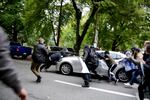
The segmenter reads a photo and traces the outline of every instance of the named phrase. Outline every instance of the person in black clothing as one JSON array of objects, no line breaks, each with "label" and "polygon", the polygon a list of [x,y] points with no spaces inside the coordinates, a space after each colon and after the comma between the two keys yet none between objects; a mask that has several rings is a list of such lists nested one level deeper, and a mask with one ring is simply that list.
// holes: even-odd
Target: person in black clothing
[{"label": "person in black clothing", "polygon": [[43,38],[39,38],[38,43],[38,44],[34,46],[32,57],[33,60],[31,66],[31,70],[37,77],[37,78],[36,82],[39,83],[41,82],[40,69],[40,65],[43,63],[45,63],[47,58],[46,59],[48,52],[48,51],[45,46],[44,41],[44,39]]},{"label": "person in black clothing", "polygon": [[47,58],[45,63],[41,66],[40,70],[41,72],[43,68],[44,69],[47,71],[47,69],[51,67],[51,65],[56,65],[56,64],[62,57],[66,57],[69,56],[69,52],[68,52],[67,48],[64,48],[60,51],[58,51],[54,53],[55,52],[49,52],[48,56],[45,58]]},{"label": "person in black clothing", "polygon": [[[98,78],[100,81],[102,77],[98,74],[97,73],[96,71],[95,71],[98,66],[99,62],[98,60],[100,57],[101,56],[97,54],[95,49],[97,49],[92,46],[90,48],[87,44],[84,48],[84,51],[83,58],[87,67],[90,72],[95,73],[93,74],[97,77],[95,78]],[[83,77],[85,81],[85,83],[90,84],[88,83],[92,81],[91,78],[91,74],[85,73],[87,74],[83,74]],[[85,86],[87,85],[82,85]]]},{"label": "person in black clothing", "polygon": [[61,52],[55,52],[57,53],[49,54],[47,58],[48,58],[46,62],[47,63],[43,63],[45,64],[41,66],[40,70],[42,71],[43,68],[46,70],[52,66],[50,65],[55,65],[57,61],[58,61],[63,57]]},{"label": "person in black clothing", "polygon": [[97,72],[95,70],[98,66],[98,62],[99,64],[98,60],[98,56],[94,47],[92,45],[90,48],[90,52],[89,56],[90,54],[90,59],[89,64],[91,65],[90,70],[91,71],[95,74],[97,75]]},{"label": "person in black clothing", "polygon": [[103,79],[102,78],[102,76],[97,73],[96,69],[99,65],[99,59],[102,59],[102,56],[96,52],[96,48],[93,46],[91,46],[90,49],[89,57],[90,59],[88,63],[89,63],[90,69],[91,72],[94,73],[95,77],[99,80]]},{"label": "person in black clothing", "polygon": [[148,88],[149,96],[150,94],[150,45],[149,45],[145,47],[147,48],[146,49],[143,59],[145,62],[145,64],[143,66],[143,79],[139,85],[138,89],[139,97],[140,100],[144,100],[144,91],[147,87]]},{"label": "person in black clothing", "polygon": [[89,70],[90,70],[90,66],[89,66],[88,62],[90,62],[90,58],[89,53],[90,53],[90,49],[89,45],[85,45],[83,55],[84,62],[85,62]]},{"label": "person in black clothing", "polygon": [[[88,45],[85,45],[84,49],[83,58],[84,61],[88,69],[89,71],[90,69],[89,61],[90,61],[89,55],[90,49]],[[91,79],[90,78],[90,74],[88,73],[84,73],[82,74],[83,76],[82,77],[84,81],[84,85],[83,83],[82,87],[89,87],[90,84],[89,83]]]}]

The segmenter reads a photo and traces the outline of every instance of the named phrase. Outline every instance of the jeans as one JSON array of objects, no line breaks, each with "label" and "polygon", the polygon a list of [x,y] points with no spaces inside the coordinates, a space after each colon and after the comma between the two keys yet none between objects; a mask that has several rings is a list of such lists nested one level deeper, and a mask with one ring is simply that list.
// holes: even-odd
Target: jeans
[{"label": "jeans", "polygon": [[134,71],[133,70],[131,80],[129,82],[132,86],[133,84],[134,83],[140,83],[138,79],[136,78],[140,75],[142,78],[142,71],[139,69],[138,69]]}]

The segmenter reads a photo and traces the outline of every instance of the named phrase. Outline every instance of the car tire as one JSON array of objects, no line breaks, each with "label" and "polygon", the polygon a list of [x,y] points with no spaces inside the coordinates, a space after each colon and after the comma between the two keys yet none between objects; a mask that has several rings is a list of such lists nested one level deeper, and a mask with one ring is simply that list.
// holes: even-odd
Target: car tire
[{"label": "car tire", "polygon": [[62,65],[61,63],[60,70],[59,68],[60,73],[64,75],[68,75],[72,73],[73,71],[72,66],[68,63],[63,63]]},{"label": "car tire", "polygon": [[116,78],[119,79],[120,82],[124,82],[124,83],[129,81],[130,79],[127,75],[124,68],[119,69],[116,73]]}]

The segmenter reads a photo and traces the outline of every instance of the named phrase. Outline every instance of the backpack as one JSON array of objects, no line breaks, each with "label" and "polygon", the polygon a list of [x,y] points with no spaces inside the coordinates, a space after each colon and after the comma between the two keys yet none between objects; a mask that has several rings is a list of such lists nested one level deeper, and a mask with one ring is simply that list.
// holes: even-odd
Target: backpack
[{"label": "backpack", "polygon": [[94,49],[95,48],[91,48],[89,54],[90,62],[94,65],[98,66],[98,57]]}]

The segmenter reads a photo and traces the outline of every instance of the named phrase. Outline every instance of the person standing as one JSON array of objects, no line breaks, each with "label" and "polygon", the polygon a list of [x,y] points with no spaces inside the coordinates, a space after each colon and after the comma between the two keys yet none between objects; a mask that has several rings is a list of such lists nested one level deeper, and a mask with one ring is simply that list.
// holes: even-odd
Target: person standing
[{"label": "person standing", "polygon": [[103,57],[96,52],[96,48],[93,46],[91,46],[90,49],[89,57],[90,59],[88,63],[89,63],[90,69],[91,72],[94,73],[94,74],[98,80],[101,80],[102,76],[97,73],[96,69],[98,68],[99,64],[99,59],[100,59]]},{"label": "person standing", "polygon": [[[89,83],[91,79],[90,78],[90,74],[89,69],[90,71],[90,65],[88,64],[90,60],[89,56],[90,48],[88,45],[85,45],[84,50],[83,56],[83,60],[85,63],[86,64],[82,63],[83,67],[82,65],[83,69],[82,67],[82,74],[83,72],[82,77],[84,81],[84,85],[83,83],[82,87],[88,87],[91,85]],[[83,61],[81,60],[80,60],[81,62]],[[86,69],[86,67],[87,67],[87,68]]]},{"label": "person standing", "polygon": [[145,47],[145,52],[143,53],[145,53],[143,57],[143,59],[145,62],[145,64],[143,66],[143,72],[142,70],[143,74],[143,79],[140,83],[138,87],[138,91],[139,97],[140,100],[144,100],[144,89],[145,91],[147,87],[148,89],[148,93],[150,93],[150,44]]},{"label": "person standing", "polygon": [[33,60],[31,66],[31,70],[35,75],[37,78],[36,82],[39,83],[41,82],[40,70],[40,66],[42,63],[46,63],[48,52],[48,51],[45,46],[44,42],[45,42],[43,38],[39,38],[38,42],[39,43],[35,45],[33,51],[32,58]]},{"label": "person standing", "polygon": [[[14,90],[15,93],[19,96],[21,100],[27,100],[27,91],[23,88],[19,79],[18,78],[17,74],[14,69],[12,60],[10,56],[9,46],[9,42],[7,38],[7,36],[3,29],[0,26],[0,80],[5,84]],[[0,90],[0,91],[4,91],[2,90]],[[12,100],[11,97],[10,100]]]}]

